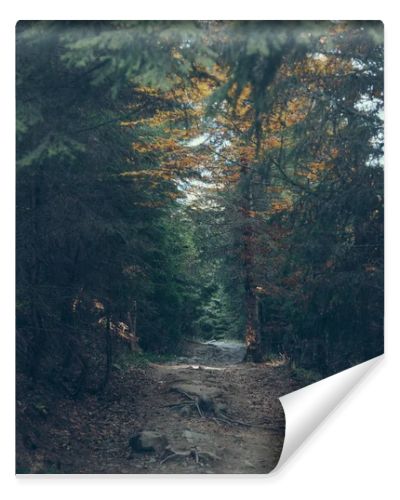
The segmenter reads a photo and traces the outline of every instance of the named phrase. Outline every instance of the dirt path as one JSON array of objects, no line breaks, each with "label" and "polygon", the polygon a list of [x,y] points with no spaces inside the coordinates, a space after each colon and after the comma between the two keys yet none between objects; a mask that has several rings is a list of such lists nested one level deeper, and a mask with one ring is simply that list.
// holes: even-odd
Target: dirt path
[{"label": "dirt path", "polygon": [[[53,410],[44,416],[42,427],[27,430],[28,438],[20,435],[22,451],[18,453],[21,468],[27,468],[33,472],[88,473],[266,473],[273,469],[279,459],[284,437],[284,414],[277,397],[297,388],[290,376],[290,369],[284,365],[240,363],[244,353],[244,347],[238,344],[222,343],[206,344],[188,343],[186,355],[173,364],[153,364],[141,370],[132,368],[114,377],[114,383],[102,398],[88,398],[84,403],[61,400],[52,403]],[[140,451],[130,448],[129,442],[133,435],[140,436],[143,431],[157,432],[155,451]]]}]

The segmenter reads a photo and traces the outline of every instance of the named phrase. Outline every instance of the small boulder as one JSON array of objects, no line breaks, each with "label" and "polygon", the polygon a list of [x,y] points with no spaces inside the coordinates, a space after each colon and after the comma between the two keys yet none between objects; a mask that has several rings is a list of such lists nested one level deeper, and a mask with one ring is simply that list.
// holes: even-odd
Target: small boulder
[{"label": "small boulder", "polygon": [[163,452],[168,445],[168,441],[165,435],[155,431],[149,431],[145,430],[136,434],[130,439],[129,444],[132,451],[137,452]]},{"label": "small boulder", "polygon": [[184,417],[188,417],[190,416],[192,412],[190,407],[188,406],[183,406],[180,410],[179,412],[180,416]]}]

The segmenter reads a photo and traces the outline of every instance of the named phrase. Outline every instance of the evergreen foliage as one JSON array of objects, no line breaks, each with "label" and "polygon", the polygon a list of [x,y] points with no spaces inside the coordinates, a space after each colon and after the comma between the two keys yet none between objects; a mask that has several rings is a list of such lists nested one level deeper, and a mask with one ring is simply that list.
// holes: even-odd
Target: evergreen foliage
[{"label": "evergreen foliage", "polygon": [[383,352],[383,54],[382,25],[371,22],[147,22],[143,21],[69,22],[31,21],[17,24],[17,328],[18,368],[58,384],[73,395],[104,388],[110,373],[112,351],[123,336],[116,326],[121,323],[138,336],[141,349],[153,352],[178,351],[183,337],[246,339],[251,359],[259,362],[265,354],[285,353],[295,365],[327,375]]}]

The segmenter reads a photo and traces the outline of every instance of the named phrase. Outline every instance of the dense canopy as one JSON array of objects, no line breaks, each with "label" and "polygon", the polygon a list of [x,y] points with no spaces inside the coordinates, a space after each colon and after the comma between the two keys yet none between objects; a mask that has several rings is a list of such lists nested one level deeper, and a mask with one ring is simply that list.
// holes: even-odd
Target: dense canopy
[{"label": "dense canopy", "polygon": [[182,338],[237,338],[247,342],[247,360],[257,362],[280,355],[294,366],[325,376],[382,353],[383,346],[383,44],[381,24],[373,22],[230,22],[204,21],[176,22],[124,21],[66,22],[34,21],[17,24],[17,367],[35,379],[54,384],[73,397],[103,390],[110,377],[113,354],[127,348],[159,353],[179,352]]}]

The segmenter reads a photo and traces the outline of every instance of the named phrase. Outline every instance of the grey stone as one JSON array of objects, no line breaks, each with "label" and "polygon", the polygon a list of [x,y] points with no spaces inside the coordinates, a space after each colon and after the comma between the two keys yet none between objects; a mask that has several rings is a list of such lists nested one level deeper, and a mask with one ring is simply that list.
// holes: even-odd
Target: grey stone
[{"label": "grey stone", "polygon": [[179,413],[182,417],[186,417],[190,416],[192,412],[190,407],[188,406],[184,406],[180,409]]},{"label": "grey stone", "polygon": [[165,435],[155,431],[144,430],[138,433],[131,438],[129,442],[129,446],[131,447],[132,451],[139,452],[163,452],[168,445],[168,441]]},{"label": "grey stone", "polygon": [[190,430],[191,429],[187,429],[182,432],[182,436],[192,445],[197,445],[209,440],[209,435],[205,434]]}]

